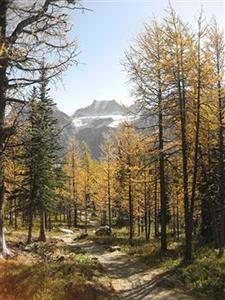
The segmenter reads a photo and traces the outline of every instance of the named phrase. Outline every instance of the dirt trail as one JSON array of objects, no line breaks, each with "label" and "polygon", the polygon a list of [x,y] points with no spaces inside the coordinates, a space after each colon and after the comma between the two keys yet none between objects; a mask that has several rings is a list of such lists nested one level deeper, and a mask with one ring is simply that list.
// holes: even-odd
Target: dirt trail
[{"label": "dirt trail", "polygon": [[186,295],[179,290],[175,288],[174,283],[166,272],[160,269],[150,270],[145,264],[140,262],[124,253],[120,251],[111,252],[103,245],[101,245],[89,240],[70,243],[71,246],[79,247],[92,257],[96,257],[103,266],[107,274],[112,279],[112,285],[119,299],[130,300],[145,300],[149,299],[160,300],[194,300],[191,297]]}]

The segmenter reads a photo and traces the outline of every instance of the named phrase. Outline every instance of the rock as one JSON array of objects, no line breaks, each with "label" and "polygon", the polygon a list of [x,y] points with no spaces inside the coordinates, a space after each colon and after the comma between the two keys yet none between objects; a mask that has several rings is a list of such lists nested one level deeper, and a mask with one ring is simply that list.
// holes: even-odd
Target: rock
[{"label": "rock", "polygon": [[121,250],[120,246],[110,246],[109,249],[110,252],[118,251],[122,251]]},{"label": "rock", "polygon": [[75,233],[71,230],[62,228],[59,228],[59,232],[60,231],[66,234],[72,234]]},{"label": "rock", "polygon": [[105,225],[107,226],[102,226],[95,231],[95,235],[98,236],[110,236],[111,234],[111,230],[110,232],[109,226]]}]

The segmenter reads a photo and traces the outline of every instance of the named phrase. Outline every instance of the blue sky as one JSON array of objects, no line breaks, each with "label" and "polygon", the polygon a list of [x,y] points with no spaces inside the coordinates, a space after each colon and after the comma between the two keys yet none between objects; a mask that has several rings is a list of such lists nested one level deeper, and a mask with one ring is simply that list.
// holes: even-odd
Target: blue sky
[{"label": "blue sky", "polygon": [[[135,0],[137,1],[129,0],[92,0],[87,1],[83,1],[84,6],[93,10],[92,12],[86,12],[83,14],[79,12],[75,12],[72,17],[74,28],[73,27],[72,38],[76,38],[79,43],[79,48],[80,54],[78,57],[79,65],[71,67],[63,76],[63,83],[57,83],[57,85],[52,87],[52,97],[62,111],[71,114],[79,107],[83,107],[91,103],[94,99],[99,100],[106,100],[115,99],[119,102],[126,104],[130,104],[133,100],[130,95],[131,88],[127,82],[126,74],[123,70],[121,62],[124,57],[124,53],[132,43],[138,33],[142,31],[143,23],[151,20],[153,16],[161,19],[165,14],[165,10],[168,6],[168,1],[158,0]],[[214,15],[221,24],[225,26],[224,19],[224,0],[201,1],[195,0],[184,1],[180,0],[170,1],[182,18],[189,22],[194,22],[194,18],[203,4],[204,13],[208,17]]]}]

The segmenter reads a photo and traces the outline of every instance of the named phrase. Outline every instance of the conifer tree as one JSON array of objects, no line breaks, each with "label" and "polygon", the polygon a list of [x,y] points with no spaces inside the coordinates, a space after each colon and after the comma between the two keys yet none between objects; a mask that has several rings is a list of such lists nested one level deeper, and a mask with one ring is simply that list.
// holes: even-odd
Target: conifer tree
[{"label": "conifer tree", "polygon": [[24,147],[23,152],[24,152],[20,160],[24,167],[24,171],[22,175],[21,187],[17,190],[22,208],[25,211],[28,218],[28,242],[30,242],[32,237],[32,231],[34,214],[38,213],[40,217],[40,230],[39,241],[46,241],[45,230],[45,223],[46,213],[51,211],[55,195],[57,183],[56,184],[54,171],[57,163],[57,157],[56,153],[59,148],[58,143],[58,137],[56,125],[56,121],[53,116],[53,110],[54,102],[49,98],[48,93],[47,82],[44,67],[41,72],[40,81],[40,86],[38,89],[34,88],[29,102],[28,111],[28,117],[25,123],[25,130],[22,139]]}]

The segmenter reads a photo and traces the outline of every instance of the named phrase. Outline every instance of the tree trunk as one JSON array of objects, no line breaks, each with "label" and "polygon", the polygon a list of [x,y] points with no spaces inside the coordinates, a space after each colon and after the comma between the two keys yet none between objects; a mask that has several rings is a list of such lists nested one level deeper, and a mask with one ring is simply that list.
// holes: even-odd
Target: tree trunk
[{"label": "tree trunk", "polygon": [[101,225],[104,226],[106,225],[106,212],[104,209],[102,212],[102,216]]},{"label": "tree trunk", "polygon": [[75,156],[74,158],[75,153],[75,149],[73,149],[72,158],[72,171],[73,175],[72,188],[73,197],[74,205],[74,217],[73,224],[75,228],[77,225],[77,203],[76,182],[76,172],[75,167],[76,169],[75,162]]},{"label": "tree trunk", "polygon": [[48,226],[48,215],[46,211],[45,214],[45,229],[48,230],[49,229]]},{"label": "tree trunk", "polygon": [[[150,213],[149,200],[147,194],[147,189],[146,182],[144,182],[144,217],[145,231],[145,235],[146,241],[148,241],[150,236]],[[145,178],[146,180],[146,177]]]},{"label": "tree trunk", "polygon": [[132,198],[131,181],[131,175],[129,172],[129,176],[128,191],[128,195],[129,211],[129,241],[131,245],[133,242],[133,207]]},{"label": "tree trunk", "polygon": [[5,135],[4,137],[5,121],[6,95],[7,85],[8,87],[6,72],[7,67],[8,63],[7,55],[4,50],[5,46],[1,43],[4,43],[6,36],[6,24],[7,4],[7,0],[2,0],[0,7],[0,49],[2,49],[0,56],[0,253],[3,257],[8,256],[9,252],[7,248],[4,233],[4,192],[5,188],[4,183],[4,157]]},{"label": "tree trunk", "polygon": [[45,242],[46,241],[45,228],[45,212],[42,210],[40,214],[40,228],[39,241]]},{"label": "tree trunk", "polygon": [[13,224],[13,200],[9,200],[9,226],[12,226]]},{"label": "tree trunk", "polygon": [[[219,80],[218,82],[218,99],[219,105],[218,109],[219,111],[219,132],[218,136],[219,150],[219,199],[219,224],[220,228],[219,233],[219,249],[221,256],[224,252],[224,248],[225,240],[224,233],[225,235],[225,216],[224,211],[225,207],[225,203],[224,199],[225,195],[224,187],[225,189],[224,182],[224,142],[223,125],[224,127],[223,120],[224,115],[223,112],[223,106],[222,102],[223,100],[221,94],[221,84]],[[218,74],[219,76],[220,72],[219,66],[217,66],[218,70]]]},{"label": "tree trunk", "polygon": [[14,229],[17,230],[18,228],[18,222],[17,217],[18,219],[17,203],[16,198],[14,201],[14,218],[15,216],[14,223]]},{"label": "tree trunk", "polygon": [[110,174],[108,174],[108,217],[109,229],[111,233],[112,227],[112,222],[111,218],[112,220],[111,213],[111,194],[110,179]]},{"label": "tree trunk", "polygon": [[74,203],[74,225],[73,223],[74,227],[77,227],[78,223],[78,215],[77,204],[77,200],[75,200]]},{"label": "tree trunk", "polygon": [[71,226],[71,222],[72,224],[71,219],[71,207],[70,200],[68,200],[67,202],[66,211],[67,221],[67,225],[70,229]]},{"label": "tree trunk", "polygon": [[87,233],[87,227],[88,219],[87,210],[88,196],[89,195],[85,194],[85,233]]},{"label": "tree trunk", "polygon": [[28,228],[28,235],[27,242],[28,244],[31,243],[32,239],[32,235],[33,221],[33,212],[30,211],[29,213]]},{"label": "tree trunk", "polygon": [[182,168],[183,186],[184,208],[185,230],[185,262],[190,263],[192,259],[192,235],[191,228],[189,194],[188,170],[188,151],[187,132],[186,113],[187,115],[186,108],[186,98],[185,81],[183,77],[183,69],[182,71],[183,63],[183,52],[182,51],[181,58],[181,63],[178,57],[178,82],[177,82],[179,105],[180,122],[181,130],[181,139],[182,161]]},{"label": "tree trunk", "polygon": [[163,129],[163,122],[162,105],[162,101],[161,90],[159,90],[158,100],[159,112],[158,117],[159,125],[159,165],[160,185],[160,196],[161,212],[160,217],[161,215],[161,251],[163,252],[167,251],[167,206],[165,176],[164,155],[164,150]]},{"label": "tree trunk", "polygon": [[48,229],[50,233],[52,229],[52,220],[51,215],[49,212],[48,221]]},{"label": "tree trunk", "polygon": [[158,223],[158,211],[157,196],[157,189],[158,183],[156,178],[155,182],[154,193],[154,230],[155,238],[157,238],[159,234]]},{"label": "tree trunk", "polygon": [[192,186],[192,190],[190,202],[190,217],[189,215],[190,221],[190,237],[192,241],[193,223],[193,219],[195,202],[195,198],[197,183],[198,168],[199,154],[199,150],[200,128],[201,122],[200,124],[201,102],[201,50],[201,29],[202,15],[201,15],[198,21],[198,51],[197,58],[198,56],[197,77],[197,89],[196,118],[195,142],[194,149],[194,161]]}]

